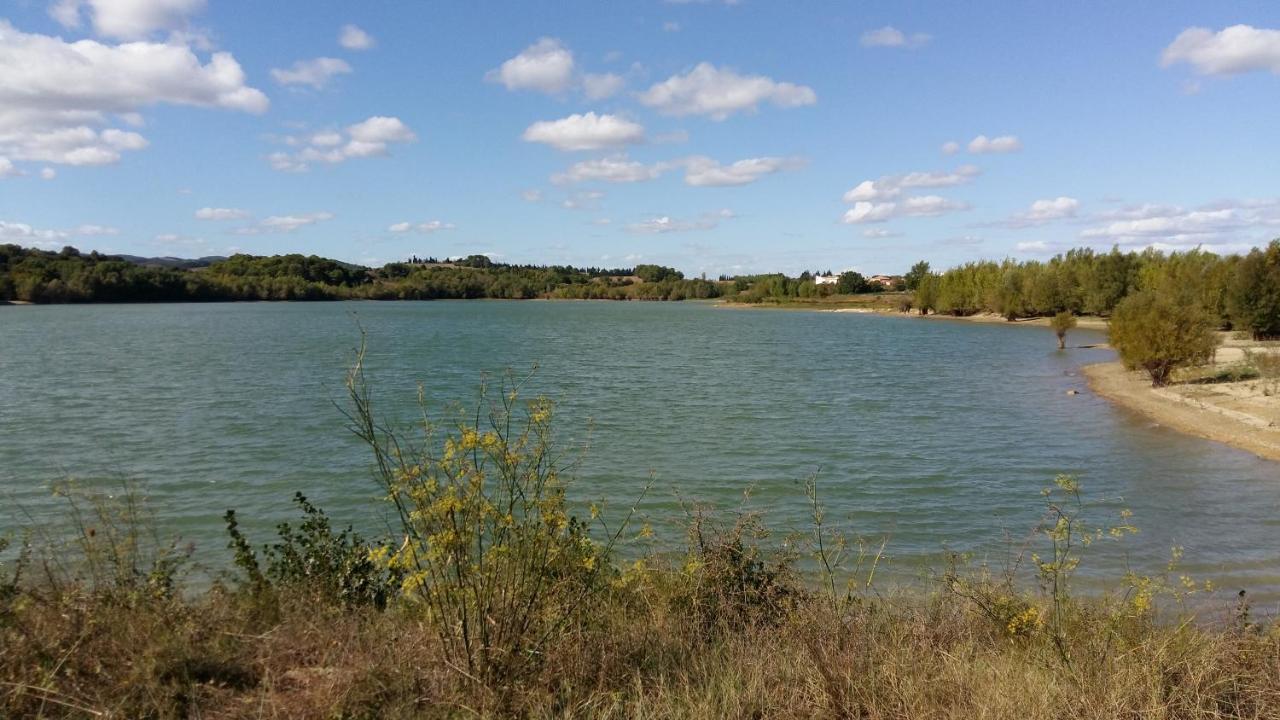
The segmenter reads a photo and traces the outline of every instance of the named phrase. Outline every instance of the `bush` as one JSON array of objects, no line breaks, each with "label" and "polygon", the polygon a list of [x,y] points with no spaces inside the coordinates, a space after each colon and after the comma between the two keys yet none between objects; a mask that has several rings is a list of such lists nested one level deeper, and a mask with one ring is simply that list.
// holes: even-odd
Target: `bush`
[{"label": "bush", "polygon": [[293,498],[305,517],[296,530],[287,522],[277,527],[279,542],[262,548],[267,563],[265,573],[248,541],[239,530],[235,512],[229,509],[224,516],[236,565],[246,573],[251,588],[258,592],[272,585],[296,587],[348,606],[369,605],[381,608],[398,592],[403,573],[376,564],[372,558],[387,552],[388,547],[368,544],[349,527],[335,534],[327,515],[298,491]]},{"label": "bush", "polygon": [[[491,401],[482,389],[480,407],[448,431],[424,418],[420,441],[398,432],[374,419],[369,390],[363,376],[363,347],[347,378],[353,431],[373,449],[378,478],[398,512],[400,547],[374,555],[378,564],[402,576],[401,594],[428,616],[446,653],[471,676],[488,681],[517,679],[532,670],[560,629],[587,617],[594,602],[606,588],[612,548],[627,525],[629,514],[611,533],[594,505],[586,522],[569,513],[564,492],[573,466],[552,443],[552,403],[542,398],[524,404],[519,401],[520,382],[504,381],[497,401]],[[593,541],[587,524],[595,523],[605,531],[602,542]]]},{"label": "bush", "polygon": [[1155,387],[1167,385],[1174,370],[1181,367],[1209,362],[1220,340],[1213,330],[1213,322],[1197,304],[1144,291],[1129,296],[1117,306],[1110,323],[1110,341],[1127,368],[1147,371]]},{"label": "bush", "polygon": [[1077,326],[1077,321],[1073,314],[1067,311],[1062,311],[1055,315],[1050,321],[1050,327],[1055,333],[1058,340],[1059,349],[1065,349],[1065,339],[1067,332]]}]

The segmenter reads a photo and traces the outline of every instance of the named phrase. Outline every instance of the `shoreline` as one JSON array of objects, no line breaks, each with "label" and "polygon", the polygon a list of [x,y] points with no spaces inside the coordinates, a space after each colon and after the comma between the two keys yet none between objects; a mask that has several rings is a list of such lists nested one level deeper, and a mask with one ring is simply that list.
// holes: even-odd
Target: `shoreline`
[{"label": "shoreline", "polygon": [[[1155,389],[1140,372],[1126,370],[1118,360],[1081,366],[1081,370],[1091,391],[1113,404],[1141,415],[1157,424],[1182,433],[1199,437],[1250,452],[1265,460],[1280,461],[1280,432],[1274,420],[1237,402],[1232,403],[1233,395],[1216,391],[1215,386],[1176,385]],[[1229,385],[1248,385],[1248,383],[1232,383]]]}]

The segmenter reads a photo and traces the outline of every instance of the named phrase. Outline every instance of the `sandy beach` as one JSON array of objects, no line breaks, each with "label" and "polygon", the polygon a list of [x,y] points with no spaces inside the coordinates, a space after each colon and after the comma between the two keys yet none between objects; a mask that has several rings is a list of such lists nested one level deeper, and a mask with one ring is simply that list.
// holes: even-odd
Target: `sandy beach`
[{"label": "sandy beach", "polygon": [[[1127,371],[1119,361],[1086,366],[1082,369],[1091,389],[1099,395],[1164,426],[1243,449],[1270,460],[1280,460],[1280,381],[1265,378],[1208,384],[1180,383],[1161,388],[1153,388],[1145,373]],[[1252,343],[1229,338],[1218,352],[1214,370],[1238,364],[1244,357],[1243,349]]]}]

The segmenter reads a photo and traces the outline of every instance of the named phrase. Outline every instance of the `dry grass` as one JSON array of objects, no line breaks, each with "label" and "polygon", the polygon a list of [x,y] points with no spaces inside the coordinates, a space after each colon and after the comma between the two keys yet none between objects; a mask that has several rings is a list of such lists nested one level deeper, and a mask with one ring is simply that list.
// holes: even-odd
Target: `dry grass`
[{"label": "dry grass", "polygon": [[1150,617],[1119,620],[1101,605],[1082,608],[1070,631],[1074,662],[1065,665],[1044,633],[1014,637],[954,594],[866,602],[837,613],[828,603],[806,595],[774,622],[730,623],[709,628],[688,615],[688,596],[677,576],[654,572],[644,585],[611,594],[592,622],[568,628],[538,661],[536,672],[513,683],[476,681],[448,660],[434,628],[410,607],[385,610],[345,608],[302,594],[257,599],[215,590],[188,601],[148,600],[126,603],[92,595],[24,596],[0,629],[0,717],[193,717],[216,718],[406,717],[757,718],[761,717],[964,718],[1259,718],[1280,716],[1280,645],[1269,630],[1154,623]]}]

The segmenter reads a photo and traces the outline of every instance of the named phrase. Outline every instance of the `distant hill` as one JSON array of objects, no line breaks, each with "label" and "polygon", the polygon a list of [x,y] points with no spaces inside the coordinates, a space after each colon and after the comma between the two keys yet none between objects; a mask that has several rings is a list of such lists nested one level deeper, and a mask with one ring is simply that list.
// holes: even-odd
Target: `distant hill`
[{"label": "distant hill", "polygon": [[115,255],[120,259],[140,266],[182,269],[194,269],[207,267],[216,262],[226,260],[227,256],[206,256],[193,259],[168,256],[162,257],[146,257],[131,255]]}]

